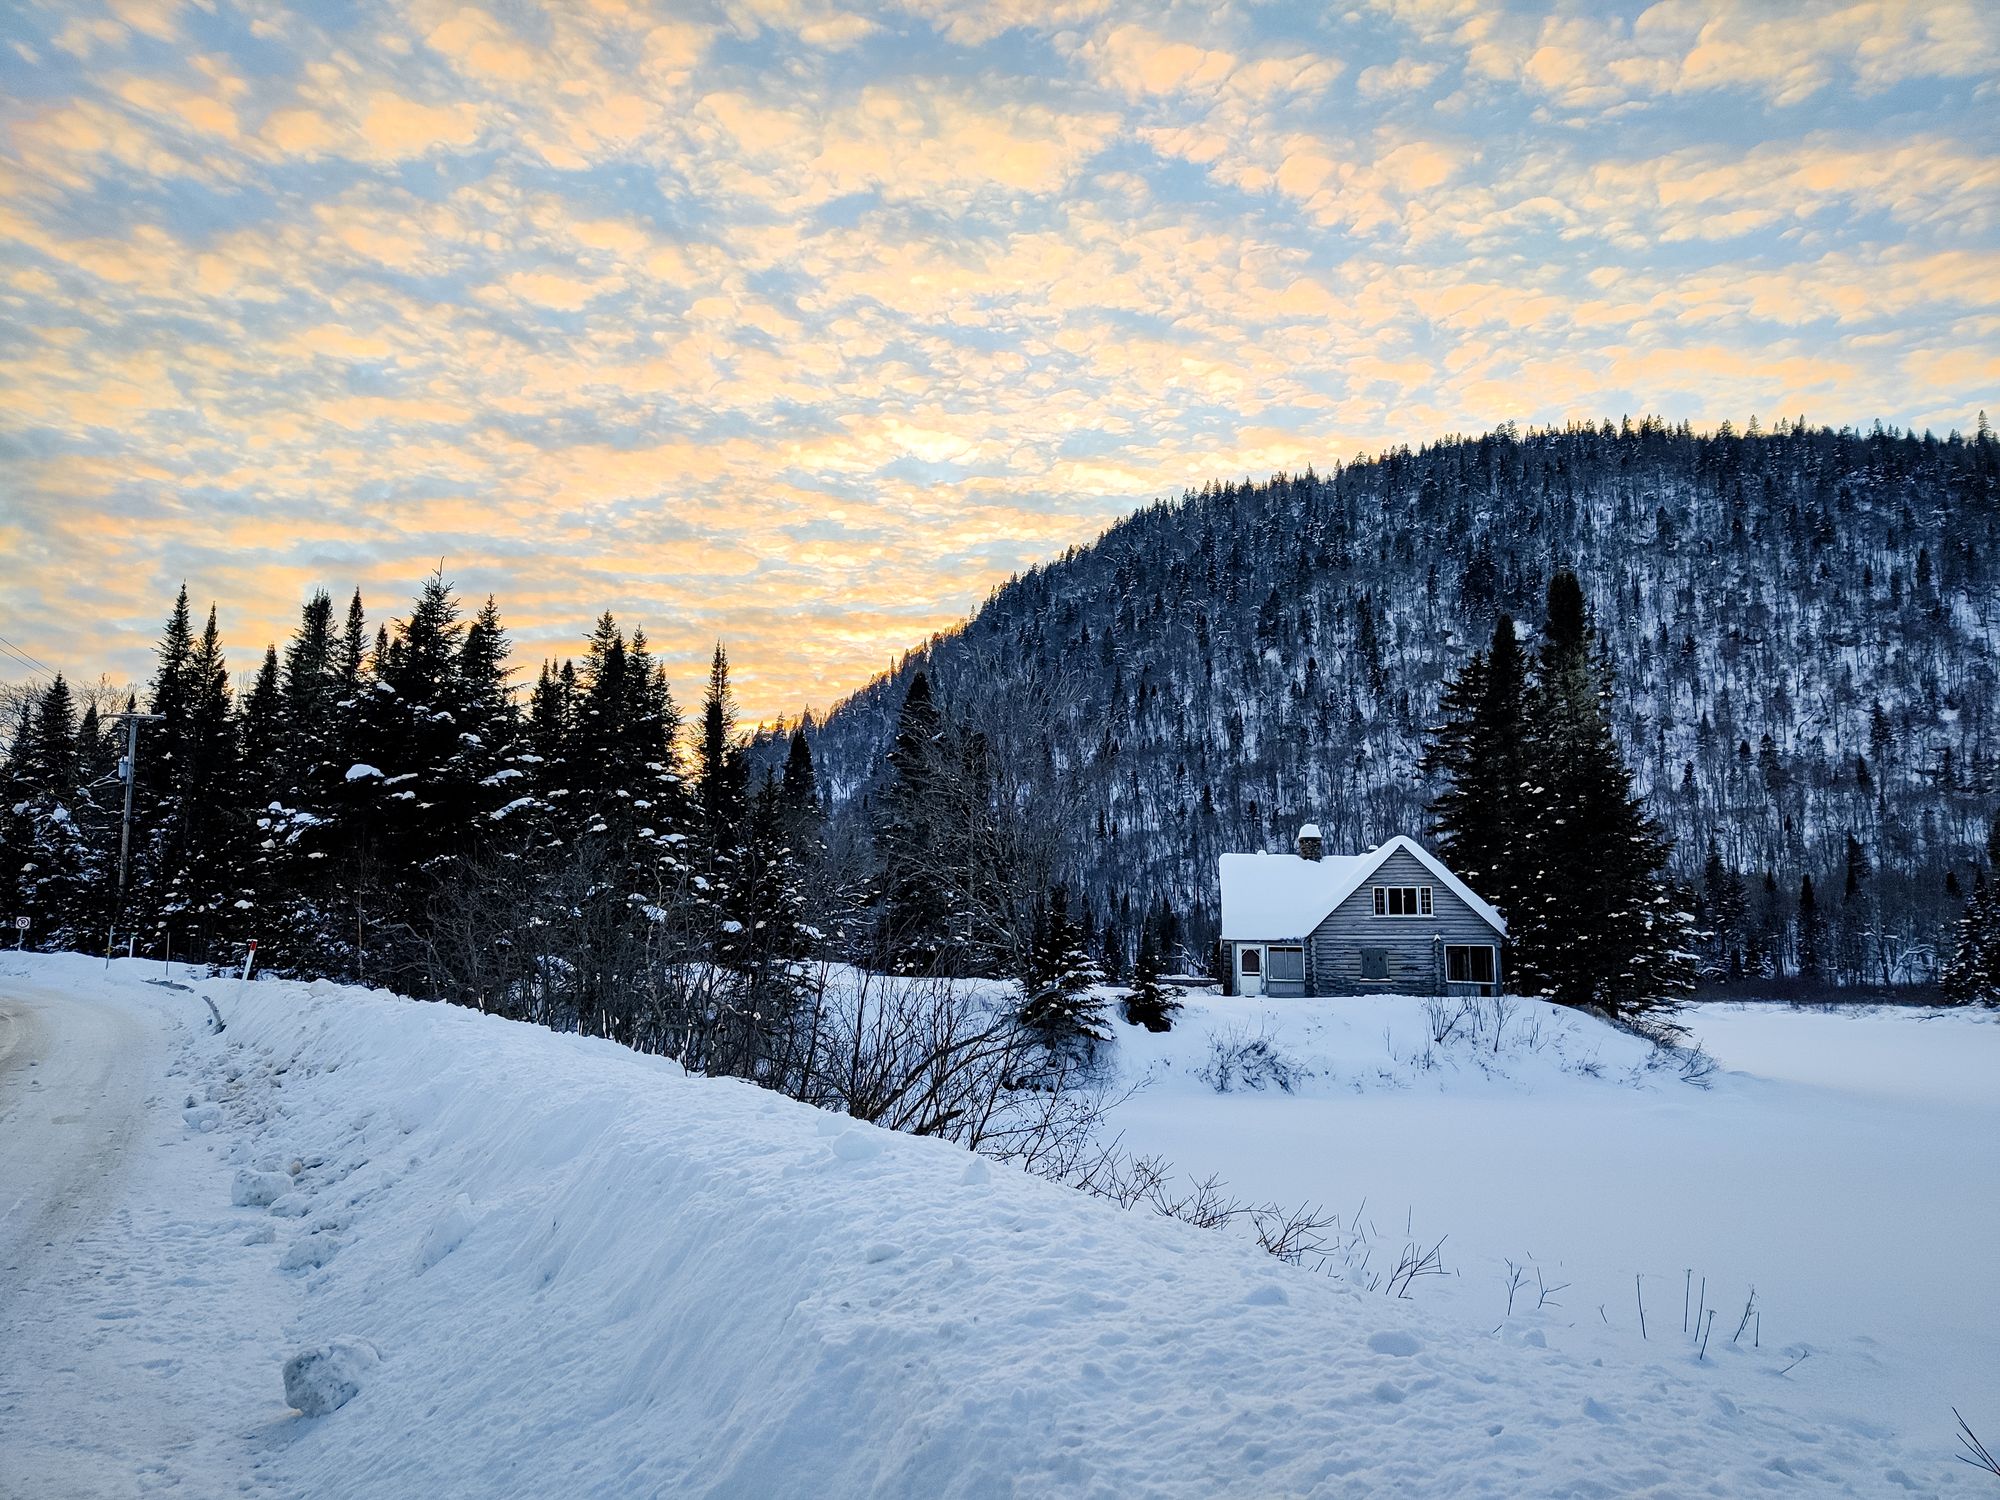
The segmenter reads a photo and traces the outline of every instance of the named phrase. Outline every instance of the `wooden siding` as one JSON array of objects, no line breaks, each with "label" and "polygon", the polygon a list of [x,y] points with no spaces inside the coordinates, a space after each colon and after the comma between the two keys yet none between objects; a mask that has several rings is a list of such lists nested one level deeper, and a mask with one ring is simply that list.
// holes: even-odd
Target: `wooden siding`
[{"label": "wooden siding", "polygon": [[[1317,927],[1307,940],[1307,961],[1312,993],[1330,995],[1376,992],[1431,993],[1446,989],[1443,977],[1443,945],[1475,944],[1501,946],[1501,936],[1477,913],[1410,854],[1399,849]],[[1431,917],[1377,917],[1373,911],[1375,886],[1423,886],[1431,886],[1433,906]],[[1363,980],[1362,950],[1382,948],[1388,956],[1389,975],[1386,980]],[[1502,955],[1496,954],[1496,977],[1505,980],[1497,961]],[[1451,986],[1471,992],[1474,986]]]}]

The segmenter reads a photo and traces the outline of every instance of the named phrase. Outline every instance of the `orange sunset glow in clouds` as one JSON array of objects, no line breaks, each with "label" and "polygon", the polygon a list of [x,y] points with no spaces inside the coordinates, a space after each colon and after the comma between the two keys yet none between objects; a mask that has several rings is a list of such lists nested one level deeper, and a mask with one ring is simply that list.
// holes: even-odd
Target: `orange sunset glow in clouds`
[{"label": "orange sunset glow in clouds", "polygon": [[1665,0],[1649,6],[1446,0],[1172,6],[1101,0],[922,0],[852,9],[820,0],[648,5],[635,0],[281,4],[274,0],[21,0],[0,23],[0,445],[0,637],[75,678],[143,679],[175,588],[220,604],[232,669],[248,671],[317,587],[393,616],[438,562],[467,598],[496,595],[522,665],[576,652],[598,612],[645,628],[685,698],[721,638],[750,718],[827,706],[1005,580],[1152,498],[1492,426],[1657,413],[1703,425],[1761,417],[1965,429],[2000,400],[2000,11],[1990,0]]}]

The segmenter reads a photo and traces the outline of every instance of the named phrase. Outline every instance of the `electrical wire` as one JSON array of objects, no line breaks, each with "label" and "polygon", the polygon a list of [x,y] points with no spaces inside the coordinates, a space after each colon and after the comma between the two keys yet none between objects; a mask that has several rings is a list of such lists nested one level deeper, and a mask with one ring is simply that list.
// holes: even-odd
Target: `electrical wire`
[{"label": "electrical wire", "polygon": [[57,671],[8,640],[4,635],[0,635],[0,648],[32,671],[40,672],[51,676],[60,675]]}]

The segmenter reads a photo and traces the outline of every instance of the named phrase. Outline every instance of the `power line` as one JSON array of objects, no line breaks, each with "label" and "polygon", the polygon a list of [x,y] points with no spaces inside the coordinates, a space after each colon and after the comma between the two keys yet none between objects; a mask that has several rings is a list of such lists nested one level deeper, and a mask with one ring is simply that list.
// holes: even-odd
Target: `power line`
[{"label": "power line", "polygon": [[10,641],[4,635],[0,635],[0,648],[29,668],[53,676],[61,674]]}]

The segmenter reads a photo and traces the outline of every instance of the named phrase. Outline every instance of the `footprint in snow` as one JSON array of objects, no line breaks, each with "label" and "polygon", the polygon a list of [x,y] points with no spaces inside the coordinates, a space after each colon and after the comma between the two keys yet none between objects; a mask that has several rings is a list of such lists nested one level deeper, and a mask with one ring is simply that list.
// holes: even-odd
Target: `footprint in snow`
[{"label": "footprint in snow", "polygon": [[1387,1356],[1408,1357],[1417,1354],[1421,1348],[1421,1344],[1413,1335],[1403,1331],[1386,1331],[1373,1334],[1367,1341],[1368,1346],[1373,1352]]}]

